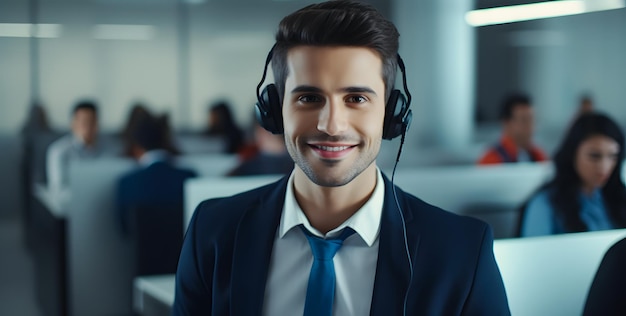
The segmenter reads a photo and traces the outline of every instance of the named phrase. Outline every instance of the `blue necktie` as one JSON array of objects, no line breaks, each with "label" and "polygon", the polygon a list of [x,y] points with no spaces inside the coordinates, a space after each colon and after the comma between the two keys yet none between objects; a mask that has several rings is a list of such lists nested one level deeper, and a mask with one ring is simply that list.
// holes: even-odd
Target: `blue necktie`
[{"label": "blue necktie", "polygon": [[314,261],[311,269],[307,288],[304,312],[304,316],[331,316],[335,291],[335,272],[333,258],[336,253],[342,245],[345,239],[355,232],[351,228],[346,227],[338,238],[334,239],[323,239],[312,234],[302,225],[300,227],[303,231],[309,242],[314,257]]}]

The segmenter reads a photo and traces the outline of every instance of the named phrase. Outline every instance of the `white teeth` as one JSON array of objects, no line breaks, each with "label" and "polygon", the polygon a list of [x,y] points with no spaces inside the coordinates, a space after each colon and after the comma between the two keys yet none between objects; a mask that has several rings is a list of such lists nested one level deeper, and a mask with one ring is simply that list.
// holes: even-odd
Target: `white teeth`
[{"label": "white teeth", "polygon": [[330,151],[335,152],[345,150],[349,148],[351,146],[340,146],[336,147],[326,146],[316,146],[322,150],[326,151]]}]

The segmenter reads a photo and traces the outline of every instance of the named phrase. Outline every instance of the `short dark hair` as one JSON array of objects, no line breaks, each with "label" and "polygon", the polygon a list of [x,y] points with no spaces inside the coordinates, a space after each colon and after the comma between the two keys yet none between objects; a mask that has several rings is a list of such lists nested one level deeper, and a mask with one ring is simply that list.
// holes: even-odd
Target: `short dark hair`
[{"label": "short dark hair", "polygon": [[142,148],[147,151],[158,149],[167,149],[167,131],[164,118],[156,117],[149,113],[148,113],[138,118],[132,132],[131,130],[131,143]]},{"label": "short dark hair", "polygon": [[92,111],[96,117],[98,113],[97,106],[95,102],[96,101],[86,100],[82,100],[84,101],[79,101],[74,107],[72,111],[72,115],[74,115],[80,110],[88,110]]},{"label": "short dark hair", "polygon": [[502,103],[500,110],[500,119],[506,121],[510,120],[512,118],[514,109],[517,106],[521,105],[528,106],[532,106],[532,102],[530,97],[523,93],[511,93],[505,97]]},{"label": "short dark hair", "polygon": [[397,68],[397,58],[399,43],[399,34],[395,26],[371,5],[356,1],[334,0],[307,6],[287,16],[280,22],[276,37],[276,43],[273,50],[272,65],[276,85],[281,101],[284,96],[285,84],[288,73],[286,62],[288,50],[293,47],[305,45],[316,46],[348,46],[369,48],[379,53],[383,66],[382,75],[385,85],[385,98],[387,99],[394,86]]}]

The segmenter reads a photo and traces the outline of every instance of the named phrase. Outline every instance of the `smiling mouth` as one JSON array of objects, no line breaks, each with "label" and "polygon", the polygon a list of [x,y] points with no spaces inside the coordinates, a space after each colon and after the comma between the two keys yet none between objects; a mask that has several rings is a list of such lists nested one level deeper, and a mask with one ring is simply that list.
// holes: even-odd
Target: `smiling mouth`
[{"label": "smiling mouth", "polygon": [[342,151],[352,147],[354,146],[326,146],[310,145],[313,146],[313,147],[324,151],[337,152]]},{"label": "smiling mouth", "polygon": [[357,147],[357,145],[339,145],[331,146],[333,145],[328,145],[308,144],[313,150],[321,159],[328,160],[334,160],[341,159],[347,156],[353,149]]}]

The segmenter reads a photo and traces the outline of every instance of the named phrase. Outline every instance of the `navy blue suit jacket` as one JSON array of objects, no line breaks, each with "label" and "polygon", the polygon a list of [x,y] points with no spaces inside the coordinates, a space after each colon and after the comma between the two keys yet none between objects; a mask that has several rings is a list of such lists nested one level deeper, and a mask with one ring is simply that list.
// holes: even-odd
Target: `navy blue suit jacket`
[{"label": "navy blue suit jacket", "polygon": [[152,207],[173,209],[182,211],[184,198],[183,189],[184,181],[188,179],[197,176],[195,172],[190,170],[177,168],[164,161],[158,161],[144,168],[137,169],[126,174],[119,180],[117,188],[117,210],[122,232],[127,233],[129,229],[129,223],[130,213],[133,209],[140,208],[148,208]]},{"label": "navy blue suit jacket", "polygon": [[[379,238],[379,252],[370,315],[402,315],[404,297],[408,287],[407,315],[510,315],[505,289],[493,253],[493,239],[490,227],[478,220],[451,214],[428,204],[413,196],[397,189],[398,200],[406,221],[409,249],[413,259],[414,277],[409,285],[410,274],[405,249],[401,220],[393,195],[390,181],[385,177],[385,196]],[[288,178],[284,177],[275,183],[230,197],[204,201],[197,207],[186,234],[176,276],[176,292],[172,315],[261,315],[271,253],[283,206]]]}]

